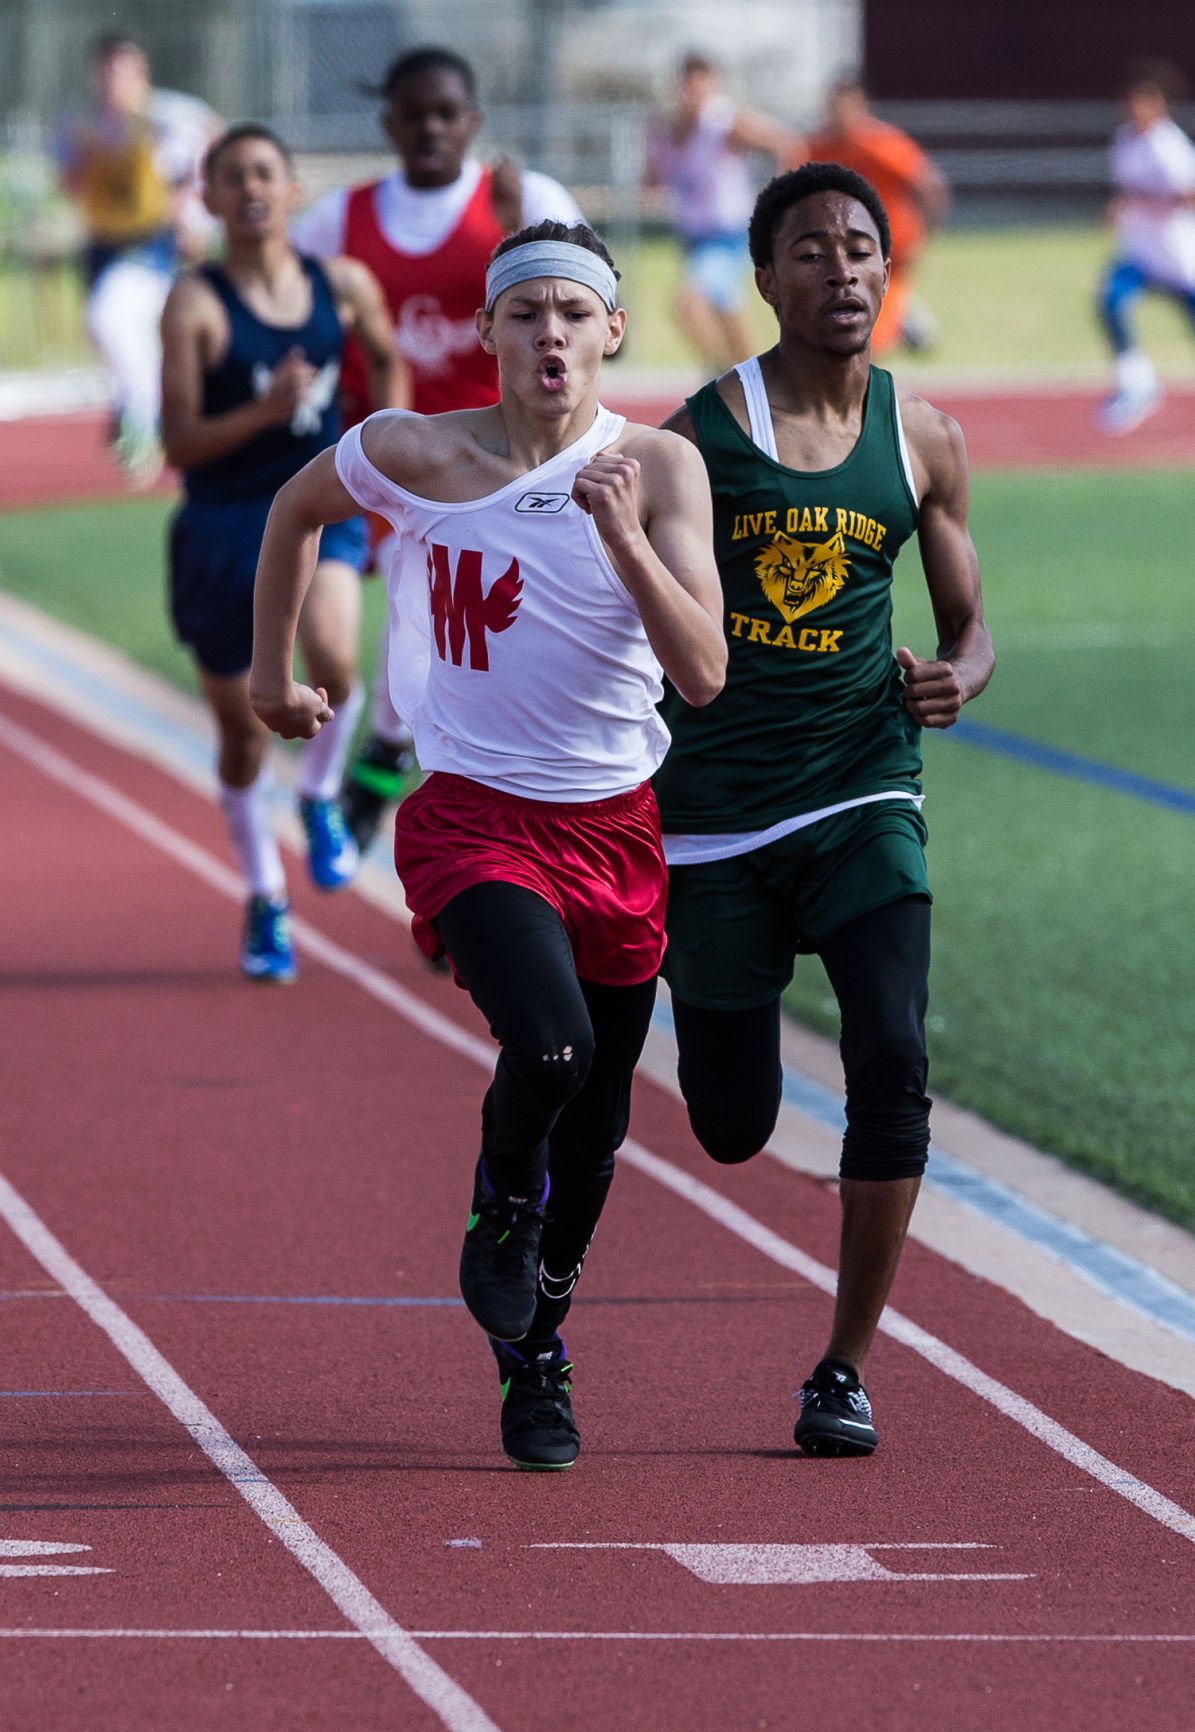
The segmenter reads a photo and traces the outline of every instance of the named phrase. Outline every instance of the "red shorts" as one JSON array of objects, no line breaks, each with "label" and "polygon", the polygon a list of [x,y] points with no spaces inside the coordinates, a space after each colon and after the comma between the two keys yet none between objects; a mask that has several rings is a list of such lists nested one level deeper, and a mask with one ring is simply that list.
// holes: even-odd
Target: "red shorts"
[{"label": "red shorts", "polygon": [[434,773],[400,804],[395,825],[395,864],[412,914],[414,938],[425,955],[435,961],[446,950],[432,922],[452,898],[480,882],[501,882],[526,887],[553,906],[566,928],[579,978],[602,985],[633,985],[657,974],[665,947],[664,922],[667,880],[656,801],[649,782],[623,795],[588,803],[545,803],[501,793],[454,774]]}]

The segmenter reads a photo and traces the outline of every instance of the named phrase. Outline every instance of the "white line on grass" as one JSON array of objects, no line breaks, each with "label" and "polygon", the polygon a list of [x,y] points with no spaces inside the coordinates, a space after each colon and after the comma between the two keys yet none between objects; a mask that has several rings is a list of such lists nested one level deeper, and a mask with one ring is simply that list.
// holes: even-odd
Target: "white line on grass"
[{"label": "white line on grass", "polygon": [[[1167,1529],[1195,1544],[1195,1516],[1104,1456],[1028,1401],[898,1311],[886,1308],[879,1329],[923,1357],[938,1370],[990,1404],[1060,1456]],[[43,772],[119,820],[225,894],[241,901],[244,889],[236,876],[218,861],[103,780],[91,775],[32,733],[10,721],[2,739]],[[621,1159],[699,1210],[778,1265],[796,1273],[831,1296],[837,1287],[835,1271],[809,1256],[708,1185],[630,1139],[621,1150]],[[494,1044],[468,1033],[417,997],[301,920],[294,921],[295,932],[307,952],[436,1039],[490,1072],[494,1063]]]}]

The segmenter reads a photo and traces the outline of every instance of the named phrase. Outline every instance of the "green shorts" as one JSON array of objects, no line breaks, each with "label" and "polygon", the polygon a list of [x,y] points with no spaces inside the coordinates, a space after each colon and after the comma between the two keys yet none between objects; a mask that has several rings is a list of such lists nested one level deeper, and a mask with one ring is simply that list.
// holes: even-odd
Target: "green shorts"
[{"label": "green shorts", "polygon": [[926,825],[916,805],[897,800],[857,808],[824,819],[754,851],[725,860],[671,868],[667,921],[668,944],[662,971],[672,990],[686,1002],[704,1009],[749,1009],[777,998],[790,983],[796,954],[817,951],[822,943],[850,921],[874,909],[916,895],[932,900],[925,861]]}]

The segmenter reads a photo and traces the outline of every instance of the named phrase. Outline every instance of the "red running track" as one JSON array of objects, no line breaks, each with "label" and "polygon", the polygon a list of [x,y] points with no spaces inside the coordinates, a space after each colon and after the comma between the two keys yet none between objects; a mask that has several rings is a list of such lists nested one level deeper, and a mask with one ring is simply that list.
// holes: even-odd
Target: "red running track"
[{"label": "red running track", "polygon": [[[1131,435],[1110,438],[1095,427],[1092,415],[1099,393],[1075,389],[1053,392],[972,392],[926,386],[923,393],[959,420],[965,431],[973,467],[1043,469],[1074,466],[1120,469],[1188,465],[1195,457],[1195,390],[1171,389],[1160,410]],[[0,423],[0,497],[7,508],[36,505],[66,498],[100,498],[121,492],[121,481],[103,445],[106,416],[91,411]],[[616,375],[611,375],[608,393],[611,407],[649,424],[657,424],[676,408],[678,399],[661,394],[633,395],[620,390]],[[165,480],[157,491],[170,491],[171,483]]]},{"label": "red running track", "polygon": [[[455,1301],[455,1265],[477,1132],[483,1032],[465,996],[422,967],[401,925],[354,894],[320,899],[290,862],[296,909],[314,927],[294,989],[251,988],[234,975],[237,918],[218,811],[195,792],[47,710],[0,687],[0,793],[9,826],[0,886],[11,920],[0,976],[8,1065],[2,1178],[15,1192],[1,1195],[0,1252],[6,1347],[0,1583],[5,1723],[26,1732],[425,1728],[657,1732],[803,1727],[929,1732],[942,1728],[1189,1729],[1195,1521],[1173,1512],[1195,1485],[1189,1400],[1064,1337],[1009,1296],[911,1244],[893,1297],[901,1312],[1022,1400],[1019,1420],[888,1334],[879,1340],[869,1375],[883,1442],[870,1461],[807,1461],[791,1453],[792,1392],[825,1340],[831,1304],[815,1273],[835,1255],[833,1190],[764,1158],[741,1170],[715,1169],[696,1153],[679,1104],[646,1080],[637,1085],[633,1136],[684,1183],[696,1178],[757,1245],[649,1177],[636,1150],[621,1169],[569,1331],[584,1452],[569,1476],[519,1475],[497,1451],[497,1385],[478,1331]],[[97,1325],[107,1316],[158,1395]],[[1117,1490],[1102,1481],[1093,1451],[1115,1464]],[[1058,1453],[1062,1427],[1090,1452]]]},{"label": "red running track", "polygon": [[[1159,410],[1130,435],[1110,437],[1099,430],[1092,418],[1101,393],[1082,389],[1037,392],[1015,389],[996,391],[966,390],[945,385],[940,389],[929,381],[915,385],[915,391],[958,420],[964,431],[972,469],[1021,469],[1039,471],[1070,467],[1117,470],[1189,465],[1195,458],[1195,390],[1170,390]],[[616,384],[611,380],[610,405],[652,425],[662,421],[677,405],[663,396],[619,402]]]}]

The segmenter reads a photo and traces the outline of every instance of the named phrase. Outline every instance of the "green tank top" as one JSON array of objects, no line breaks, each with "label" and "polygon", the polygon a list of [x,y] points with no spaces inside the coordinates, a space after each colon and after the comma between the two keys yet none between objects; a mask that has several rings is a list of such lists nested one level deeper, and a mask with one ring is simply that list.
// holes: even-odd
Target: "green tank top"
[{"label": "green tank top", "polygon": [[920,731],[904,707],[902,675],[892,651],[892,561],[917,524],[917,505],[907,476],[892,376],[872,366],[859,439],[846,461],[826,471],[795,471],[773,460],[744,433],[711,382],[687,401],[697,440],[709,473],[714,503],[714,545],[723,588],[729,663],[725,688],[710,706],[694,710],[669,688],[661,706],[673,743],[654,781],[665,832],[707,834],[757,830],[827,805],[885,791],[920,792]]}]

